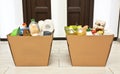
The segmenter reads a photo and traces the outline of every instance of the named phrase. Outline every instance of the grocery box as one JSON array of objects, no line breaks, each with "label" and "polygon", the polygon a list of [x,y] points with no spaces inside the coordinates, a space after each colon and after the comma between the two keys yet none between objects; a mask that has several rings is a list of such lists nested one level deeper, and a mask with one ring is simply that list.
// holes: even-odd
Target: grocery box
[{"label": "grocery box", "polygon": [[16,66],[47,66],[49,62],[50,55],[52,43],[53,37],[53,33],[52,35],[42,36],[11,36],[9,35],[7,36],[9,45],[13,59]]},{"label": "grocery box", "polygon": [[113,39],[114,35],[110,34],[112,35],[98,35],[86,36],[70,35],[65,35],[67,36],[67,40],[70,56],[72,65],[75,66],[105,66],[107,62],[110,52]]}]

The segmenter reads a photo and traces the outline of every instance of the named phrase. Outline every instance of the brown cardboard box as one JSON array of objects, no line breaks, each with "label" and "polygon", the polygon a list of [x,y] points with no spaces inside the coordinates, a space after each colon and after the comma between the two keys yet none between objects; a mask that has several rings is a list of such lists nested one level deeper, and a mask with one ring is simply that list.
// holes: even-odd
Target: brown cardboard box
[{"label": "brown cardboard box", "polygon": [[67,39],[69,50],[70,55],[71,59],[71,62],[73,66],[105,66],[108,58],[109,56],[110,51],[114,35],[113,37],[113,35],[109,35],[93,36],[83,36],[71,35],[67,35]]},{"label": "brown cardboard box", "polygon": [[14,61],[15,65],[18,66],[47,66],[49,62],[50,53],[52,44],[53,36],[54,35],[42,36],[9,36],[8,34],[8,40],[11,51]]}]

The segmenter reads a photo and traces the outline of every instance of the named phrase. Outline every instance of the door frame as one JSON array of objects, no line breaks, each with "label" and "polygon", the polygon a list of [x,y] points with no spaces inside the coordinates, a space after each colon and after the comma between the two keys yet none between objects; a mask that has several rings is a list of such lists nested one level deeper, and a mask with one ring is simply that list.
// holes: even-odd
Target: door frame
[{"label": "door frame", "polygon": [[[28,4],[31,4],[30,3],[30,0],[22,0],[23,8],[23,20],[24,22],[28,22],[28,17],[29,15],[31,19],[32,17],[31,16],[31,12],[27,13],[29,12],[27,12],[29,8],[27,9]],[[30,9],[32,7],[29,5]]]},{"label": "door frame", "polygon": [[90,27],[93,27],[93,23],[94,11],[94,0],[90,0],[90,10],[89,21]]},{"label": "door frame", "polygon": [[27,8],[26,10],[27,6],[27,1],[26,0],[22,0],[23,12],[23,21],[26,22],[27,20],[26,21],[27,17]]},{"label": "door frame", "polygon": [[119,13],[118,24],[117,36],[117,39],[116,40],[120,38],[119,35],[120,37],[119,32],[120,34],[120,7],[119,9]]}]

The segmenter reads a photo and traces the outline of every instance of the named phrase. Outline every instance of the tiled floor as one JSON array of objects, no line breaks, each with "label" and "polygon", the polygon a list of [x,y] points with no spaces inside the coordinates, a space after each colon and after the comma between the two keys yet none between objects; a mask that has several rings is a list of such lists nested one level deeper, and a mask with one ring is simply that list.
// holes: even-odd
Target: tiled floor
[{"label": "tiled floor", "polygon": [[110,55],[106,66],[104,67],[84,67],[78,66],[80,67],[75,67],[71,66],[70,58],[69,55],[66,41],[64,40],[60,40],[62,41],[53,41],[53,44],[51,54],[49,65],[50,66],[40,67],[16,67],[14,64],[10,51],[8,44],[8,42],[4,41],[6,42],[0,42],[0,74],[120,74],[120,58],[119,60],[120,56],[120,40],[118,41],[114,41],[112,46]]}]

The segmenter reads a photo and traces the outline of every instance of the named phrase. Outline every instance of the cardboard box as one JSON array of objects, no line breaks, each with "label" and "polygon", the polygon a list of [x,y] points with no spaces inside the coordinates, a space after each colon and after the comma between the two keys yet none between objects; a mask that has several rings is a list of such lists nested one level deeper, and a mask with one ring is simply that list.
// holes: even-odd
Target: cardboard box
[{"label": "cardboard box", "polygon": [[83,36],[71,35],[67,35],[67,39],[69,50],[70,55],[71,59],[71,62],[73,66],[105,66],[110,53],[110,51],[114,35],[113,37],[113,35],[109,35],[93,36]]},{"label": "cardboard box", "polygon": [[9,36],[8,34],[7,38],[8,37],[9,46],[10,46],[11,53],[13,57],[14,62],[16,66],[47,66],[49,62],[49,60],[51,49],[53,37],[53,35],[43,36]]}]

